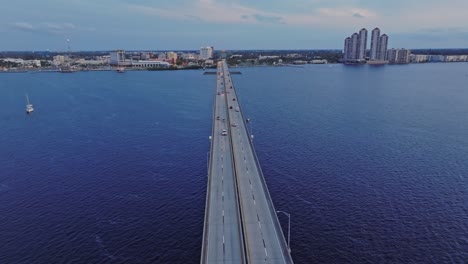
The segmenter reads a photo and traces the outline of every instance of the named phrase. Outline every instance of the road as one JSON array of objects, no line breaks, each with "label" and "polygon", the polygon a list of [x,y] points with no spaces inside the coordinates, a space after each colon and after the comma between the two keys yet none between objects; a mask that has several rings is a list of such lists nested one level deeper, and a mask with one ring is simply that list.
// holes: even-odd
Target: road
[{"label": "road", "polygon": [[265,182],[247,127],[248,124],[244,118],[237,94],[226,64],[224,61],[224,71],[225,81],[228,93],[226,94],[229,108],[232,107],[228,112],[229,119],[234,161],[234,165],[238,184],[240,202],[246,248],[246,256],[249,263],[293,263],[292,259],[289,253],[287,245],[279,223],[278,218]]},{"label": "road", "polygon": [[224,79],[222,75],[222,65],[218,66],[217,83],[215,93],[215,100],[213,112],[213,127],[211,139],[211,146],[206,209],[205,215],[204,242],[202,248],[202,263],[245,263],[244,248],[237,192],[237,187],[230,139],[230,135],[222,136],[222,130],[228,130],[228,121],[227,101],[225,94]]},{"label": "road", "polygon": [[[293,263],[289,250],[287,245],[257,157],[247,128],[248,124],[244,118],[234,85],[226,61],[218,62],[217,81],[214,109],[211,151],[208,180],[208,189],[201,263],[247,263],[251,264],[260,263]],[[222,135],[225,130],[226,135]]]}]

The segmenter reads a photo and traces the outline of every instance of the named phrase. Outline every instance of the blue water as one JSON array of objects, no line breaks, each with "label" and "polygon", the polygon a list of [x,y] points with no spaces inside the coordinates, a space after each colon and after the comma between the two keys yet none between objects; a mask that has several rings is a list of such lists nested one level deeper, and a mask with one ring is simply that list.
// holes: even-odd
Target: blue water
[{"label": "blue water", "polygon": [[[276,208],[291,213],[291,247],[295,263],[467,263],[468,254],[468,64],[425,64],[381,67],[347,67],[340,65],[313,65],[302,68],[246,68],[234,78],[245,115],[251,117],[256,149]],[[214,76],[203,76],[199,70],[173,72],[128,72],[121,74],[112,72],[0,74],[0,263],[198,263],[200,256],[206,189],[206,154],[209,149],[213,95],[215,83]],[[35,112],[28,117],[24,112],[26,92],[35,106]],[[287,219],[280,215],[282,223],[287,233]]]}]

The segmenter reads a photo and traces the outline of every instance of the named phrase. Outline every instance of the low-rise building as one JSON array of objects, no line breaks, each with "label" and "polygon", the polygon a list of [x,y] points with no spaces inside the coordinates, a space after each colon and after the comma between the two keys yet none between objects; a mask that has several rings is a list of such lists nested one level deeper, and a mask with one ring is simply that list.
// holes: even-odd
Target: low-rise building
[{"label": "low-rise building", "polygon": [[429,55],[415,54],[411,54],[410,57],[410,61],[413,63],[424,63],[429,61]]},{"label": "low-rise building", "polygon": [[170,63],[162,61],[154,61],[140,60],[138,61],[132,61],[131,63],[131,67],[136,68],[157,68],[170,67],[171,65]]},{"label": "low-rise building", "polygon": [[166,55],[166,61],[171,62],[169,63],[174,64],[176,63],[178,58],[178,54],[174,52],[167,52]]},{"label": "low-rise building", "polygon": [[404,49],[391,49],[387,51],[387,60],[392,64],[406,64],[410,62],[410,54],[411,54],[410,50]]}]

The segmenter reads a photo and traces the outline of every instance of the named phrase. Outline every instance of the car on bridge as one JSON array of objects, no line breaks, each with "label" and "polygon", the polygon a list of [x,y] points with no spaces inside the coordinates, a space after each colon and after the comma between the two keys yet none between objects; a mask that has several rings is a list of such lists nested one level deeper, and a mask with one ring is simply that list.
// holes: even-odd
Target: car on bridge
[{"label": "car on bridge", "polygon": [[227,136],[227,131],[226,130],[222,130],[221,135],[223,136]]},{"label": "car on bridge", "polygon": [[238,112],[240,111],[239,107],[236,107],[235,111]]}]

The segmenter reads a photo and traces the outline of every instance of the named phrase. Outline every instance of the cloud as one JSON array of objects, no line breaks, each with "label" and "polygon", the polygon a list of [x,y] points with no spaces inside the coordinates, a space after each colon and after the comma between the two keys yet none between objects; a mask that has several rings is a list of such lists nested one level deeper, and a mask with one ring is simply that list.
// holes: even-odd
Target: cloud
[{"label": "cloud", "polygon": [[80,27],[75,25],[71,23],[56,23],[44,22],[33,25],[33,24],[26,22],[14,22],[9,24],[11,29],[15,30],[31,32],[44,33],[59,35],[67,34],[76,31],[95,31],[96,29],[92,27]]},{"label": "cloud", "polygon": [[283,18],[281,16],[263,15],[259,14],[255,14],[250,16],[246,15],[242,17],[247,19],[251,17],[252,18],[259,22],[272,23],[282,23],[284,24]]},{"label": "cloud", "polygon": [[183,21],[193,21],[195,20],[210,23],[239,24],[262,24],[264,25],[273,24],[331,26],[338,28],[344,25],[356,24],[356,18],[369,19],[375,19],[379,14],[369,9],[353,7],[315,8],[314,9],[291,12],[275,12],[249,6],[242,4],[238,1],[210,0],[199,0],[183,1],[185,4],[170,8],[166,6],[165,8],[159,7],[155,5],[131,4],[124,5],[126,9],[134,13],[142,14],[167,19]]},{"label": "cloud", "polygon": [[351,16],[358,18],[365,18],[365,16],[357,12],[358,13],[355,13]]},{"label": "cloud", "polygon": [[267,12],[253,8],[234,3],[227,4],[211,0],[197,0],[188,5],[184,8],[161,8],[150,6],[131,4],[126,6],[129,10],[137,13],[169,19],[186,21],[195,20],[212,23],[229,23],[233,24],[237,23],[252,24],[272,24],[285,23],[284,19],[281,15],[271,12]]},{"label": "cloud", "polygon": [[34,26],[32,24],[24,22],[12,22],[14,23],[10,23],[10,25],[13,29],[25,31],[32,31],[34,30]]}]

